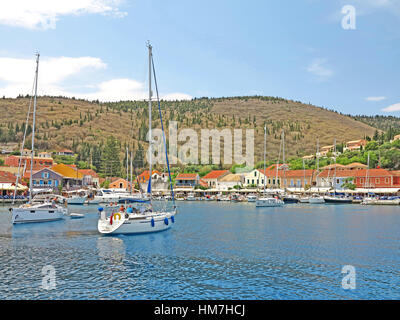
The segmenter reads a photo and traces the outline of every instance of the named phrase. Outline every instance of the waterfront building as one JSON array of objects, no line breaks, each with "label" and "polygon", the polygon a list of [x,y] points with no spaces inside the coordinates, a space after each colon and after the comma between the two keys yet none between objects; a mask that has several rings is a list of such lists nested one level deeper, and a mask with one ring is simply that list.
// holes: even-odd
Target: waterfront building
[{"label": "waterfront building", "polygon": [[99,177],[97,173],[92,169],[79,169],[79,171],[83,176],[83,186],[88,186],[99,187],[100,185]]},{"label": "waterfront building", "polygon": [[130,188],[130,183],[126,180],[122,178],[119,178],[110,183],[108,188],[111,189],[122,189],[129,190]]},{"label": "waterfront building", "polygon": [[400,186],[398,176],[390,171],[383,169],[360,169],[358,170],[341,170],[336,172],[336,176],[332,170],[325,170],[320,173],[317,177],[317,184],[321,187],[329,187],[336,188],[336,190],[345,190],[344,184],[347,182],[351,182],[358,188],[390,188]]},{"label": "waterfront building", "polygon": [[82,173],[80,173],[78,169],[72,166],[67,165],[63,164],[59,164],[52,166],[52,170],[57,173],[63,176],[63,185],[66,190],[81,188],[83,184],[83,177]]},{"label": "waterfront building", "polygon": [[[56,190],[61,186],[63,185],[63,175],[54,171],[49,168],[44,168],[42,169],[37,171],[33,171],[32,177],[33,187],[36,188],[50,188]],[[24,177],[28,179],[29,179],[30,175],[30,171],[26,171]]]},{"label": "waterfront building", "polygon": [[175,186],[179,188],[185,188],[190,187],[188,188],[193,188],[199,185],[200,183],[200,179],[198,174],[196,173],[179,173],[175,180]]},{"label": "waterfront building", "polygon": [[231,172],[228,170],[213,170],[202,178],[202,180],[206,182],[210,188],[218,188],[220,179],[229,174]]},{"label": "waterfront building", "polygon": [[233,174],[231,173],[224,176],[219,180],[218,185],[218,189],[222,191],[231,189],[237,186],[242,187],[244,183],[244,175],[240,174]]}]

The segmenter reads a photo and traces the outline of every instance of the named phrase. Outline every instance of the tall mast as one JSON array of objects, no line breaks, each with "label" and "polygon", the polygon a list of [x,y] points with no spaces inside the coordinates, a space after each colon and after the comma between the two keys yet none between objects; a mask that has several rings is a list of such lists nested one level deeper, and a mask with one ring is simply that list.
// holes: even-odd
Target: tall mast
[{"label": "tall mast", "polygon": [[151,191],[152,169],[152,101],[151,103],[152,95],[152,79],[151,75],[152,73],[152,47],[150,43],[148,41],[147,45],[149,52],[149,98],[148,102],[149,120],[149,177],[148,188],[148,192],[150,195],[150,200],[151,198]]},{"label": "tall mast", "polygon": [[32,177],[33,166],[34,156],[35,127],[36,118],[37,98],[38,75],[39,59],[40,55],[38,52],[36,55],[36,62],[35,83],[35,89],[33,111],[33,120],[32,133],[31,154],[30,182],[29,203],[33,202],[32,201],[33,184]]},{"label": "tall mast", "polygon": [[126,179],[128,183],[129,181],[129,175],[128,171],[129,165],[129,158],[128,147],[126,147]]},{"label": "tall mast", "polygon": [[[283,163],[283,177],[282,181],[285,181],[286,168],[285,163],[285,137],[284,128],[282,131],[282,147],[283,159],[282,157]],[[285,190],[285,187],[283,187],[283,190]]]},{"label": "tall mast", "polygon": [[264,180],[263,178],[264,182],[264,194],[265,196],[266,180],[266,143],[267,133],[266,126],[264,126]]},{"label": "tall mast", "polygon": [[130,194],[132,194],[133,184],[133,153],[131,150],[130,157]]},{"label": "tall mast", "polygon": [[369,174],[370,158],[370,152],[368,152],[368,156],[367,167],[366,175],[365,186],[363,186],[367,188],[367,192],[369,196],[369,183],[368,185]]},{"label": "tall mast", "polygon": [[317,172],[319,172],[319,154],[320,156],[319,151],[319,138],[317,138],[317,155],[316,153],[317,157]]},{"label": "tall mast", "polygon": [[335,165],[334,172],[334,194],[336,197],[336,167],[337,169],[336,162],[336,139],[334,139],[334,155],[333,153],[334,159],[334,167]]}]

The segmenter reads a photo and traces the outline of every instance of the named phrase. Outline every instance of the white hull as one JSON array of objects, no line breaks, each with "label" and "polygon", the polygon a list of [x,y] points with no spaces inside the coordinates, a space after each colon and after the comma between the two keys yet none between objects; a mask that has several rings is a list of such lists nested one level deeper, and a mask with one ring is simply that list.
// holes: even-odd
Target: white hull
[{"label": "white hull", "polygon": [[194,197],[187,197],[186,201],[196,201],[196,198]]},{"label": "white hull", "polygon": [[[103,234],[138,234],[151,233],[158,232],[170,229],[173,223],[172,221],[175,215],[175,212],[167,212],[163,213],[156,213],[144,215],[142,214],[130,214],[127,220],[125,216],[125,213],[121,213],[121,219],[118,218],[112,222],[114,223],[110,225],[110,218],[104,219],[99,219],[98,224],[98,231]],[[152,219],[155,222],[152,225]]]},{"label": "white hull", "polygon": [[318,204],[325,203],[325,201],[323,197],[317,197],[313,198],[309,198],[309,203],[312,204]]},{"label": "white hull", "polygon": [[89,205],[96,205],[100,204],[100,200],[92,199],[94,200],[86,200],[86,201],[85,203]]},{"label": "white hull", "polygon": [[399,199],[395,200],[380,200],[376,199],[376,200],[369,199],[365,199],[362,203],[364,205],[400,205],[400,201]]},{"label": "white hull", "polygon": [[26,208],[12,208],[12,224],[23,223],[46,222],[50,221],[54,221],[63,219],[63,217],[67,212],[67,210],[63,208],[47,209],[43,209],[24,207]]},{"label": "white hull", "polygon": [[281,200],[273,198],[258,198],[256,202],[256,207],[280,207],[284,205],[284,202]]},{"label": "white hull", "polygon": [[83,205],[85,202],[87,198],[86,196],[81,197],[77,196],[75,197],[67,198],[66,200],[69,205]]},{"label": "white hull", "polygon": [[300,198],[299,201],[301,203],[310,203],[309,198]]}]

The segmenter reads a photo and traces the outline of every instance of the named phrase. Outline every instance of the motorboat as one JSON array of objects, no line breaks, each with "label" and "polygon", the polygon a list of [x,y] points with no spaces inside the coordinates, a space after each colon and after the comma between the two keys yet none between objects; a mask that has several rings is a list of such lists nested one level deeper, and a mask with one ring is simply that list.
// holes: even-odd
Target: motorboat
[{"label": "motorboat", "polygon": [[352,199],[348,197],[330,196],[324,196],[324,201],[329,204],[350,204],[352,203]]},{"label": "motorboat", "polygon": [[309,197],[309,203],[312,204],[318,204],[325,203],[324,197],[323,196],[315,195],[311,195],[313,196]]},{"label": "motorboat", "polygon": [[299,201],[299,197],[295,195],[284,195],[282,198],[283,202],[286,203],[298,203]]},{"label": "motorboat", "polygon": [[82,189],[78,190],[69,191],[67,192],[68,196],[66,199],[68,205],[83,205],[86,201],[88,197],[87,195],[87,191]]},{"label": "motorboat", "polygon": [[196,199],[195,194],[193,193],[189,193],[187,197],[186,196],[186,201],[195,201]]},{"label": "motorboat", "polygon": [[25,223],[44,222],[60,220],[64,218],[67,213],[67,209],[63,206],[52,203],[45,202],[41,203],[25,204],[17,208],[11,208],[12,214],[12,224]]},{"label": "motorboat", "polygon": [[309,197],[300,197],[299,199],[299,203],[309,203]]},{"label": "motorboat", "polygon": [[261,197],[256,200],[256,207],[280,207],[284,205],[284,202],[278,198],[274,197],[273,197],[263,196],[265,197]]},{"label": "motorboat", "polygon": [[247,196],[247,201],[250,202],[255,202],[257,201],[257,197],[258,196],[254,195],[251,194]]}]

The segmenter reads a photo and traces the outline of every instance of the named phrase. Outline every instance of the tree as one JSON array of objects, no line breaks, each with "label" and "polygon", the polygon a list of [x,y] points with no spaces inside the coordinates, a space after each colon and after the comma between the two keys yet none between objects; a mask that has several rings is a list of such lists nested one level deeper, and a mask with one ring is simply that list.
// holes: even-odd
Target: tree
[{"label": "tree", "polygon": [[121,163],[119,155],[118,141],[112,136],[109,136],[105,145],[102,156],[101,171],[105,176],[119,176],[121,172]]}]

